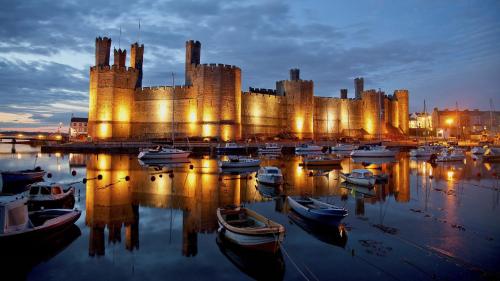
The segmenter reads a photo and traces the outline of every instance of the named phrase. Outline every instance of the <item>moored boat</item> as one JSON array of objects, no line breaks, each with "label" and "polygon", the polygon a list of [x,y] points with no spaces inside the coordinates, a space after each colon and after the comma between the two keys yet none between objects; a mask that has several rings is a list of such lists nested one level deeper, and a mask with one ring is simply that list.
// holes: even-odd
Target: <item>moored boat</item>
[{"label": "moored boat", "polygon": [[445,149],[440,152],[440,154],[436,157],[435,161],[440,162],[451,162],[462,161],[465,159],[465,155],[463,151],[459,150],[447,149]]},{"label": "moored boat", "polygon": [[5,171],[1,172],[2,178],[4,185],[6,184],[25,183],[29,183],[43,180],[43,178],[46,173],[44,170],[39,167],[35,167],[37,168],[15,171]]},{"label": "moored boat", "polygon": [[272,166],[266,166],[260,168],[257,174],[257,181],[262,184],[271,185],[281,185],[283,182],[283,176],[280,169],[276,167]]},{"label": "moored boat", "polygon": [[308,156],[304,157],[303,161],[303,165],[308,166],[329,166],[340,165],[342,159],[343,158],[324,155],[320,155],[314,156],[310,155],[312,156]]},{"label": "moored boat", "polygon": [[500,148],[496,148],[490,147],[492,148],[487,149],[484,154],[482,158],[484,162],[500,162]]},{"label": "moored boat", "polygon": [[266,143],[263,147],[259,147],[257,151],[261,154],[280,154],[282,150],[282,147],[275,143]]},{"label": "moored boat", "polygon": [[355,169],[350,173],[340,173],[340,177],[346,181],[347,182],[357,185],[366,186],[371,187],[375,185],[376,179],[372,172],[366,169]]},{"label": "moored boat", "polygon": [[228,157],[228,159],[226,160],[220,160],[219,159],[218,164],[221,169],[230,168],[240,168],[257,167],[260,165],[261,161],[260,159],[256,159],[247,157]]},{"label": "moored boat", "polygon": [[45,239],[49,236],[70,227],[73,223],[77,221],[81,214],[80,210],[58,209],[51,209],[32,212],[28,212],[27,204],[28,198],[21,195],[13,195],[9,196],[0,196],[0,248],[17,245],[23,245],[31,243],[36,243]]},{"label": "moored boat", "polygon": [[471,149],[471,153],[477,155],[483,155],[486,151],[488,149],[485,145],[485,147],[480,146],[476,146]]},{"label": "moored boat", "polygon": [[295,152],[300,154],[301,153],[317,153],[322,151],[324,147],[312,144],[302,144],[300,145],[295,147]]},{"label": "moored boat", "polygon": [[331,148],[332,151],[337,152],[349,152],[358,148],[358,145],[345,143],[338,143],[338,144],[332,147]]},{"label": "moored boat", "polygon": [[326,225],[338,225],[340,221],[348,215],[346,208],[339,207],[311,198],[304,198],[296,199],[289,196],[287,198],[289,206],[296,212],[302,216],[309,219],[322,223]]},{"label": "moored boat", "polygon": [[62,208],[66,209],[74,207],[75,200],[74,198],[75,188],[70,186],[66,190],[61,186],[57,184],[36,183],[31,185],[28,195],[28,208],[30,211],[44,209],[55,209]]},{"label": "moored boat", "polygon": [[218,144],[218,146],[216,148],[216,153],[219,154],[237,154],[244,153],[247,148],[248,147],[243,146],[233,142],[227,142],[229,143]]},{"label": "moored boat", "polygon": [[281,225],[249,209],[241,207],[234,208],[217,208],[217,216],[219,227],[219,232],[223,233],[226,238],[232,242],[243,247],[265,252],[276,253],[280,248],[280,243],[284,240],[285,228]]},{"label": "moored boat", "polygon": [[384,146],[380,145],[365,145],[359,147],[351,152],[351,157],[394,157],[397,153],[397,151],[393,151],[388,149]]},{"label": "moored boat", "polygon": [[436,151],[433,147],[429,146],[421,146],[416,149],[411,149],[409,153],[411,157],[430,157],[431,155],[436,153]]},{"label": "moored boat", "polygon": [[190,154],[190,152],[175,148],[166,148],[161,146],[157,146],[157,147],[150,149],[146,149],[139,152],[138,158],[142,160],[153,159],[172,159],[187,158]]}]

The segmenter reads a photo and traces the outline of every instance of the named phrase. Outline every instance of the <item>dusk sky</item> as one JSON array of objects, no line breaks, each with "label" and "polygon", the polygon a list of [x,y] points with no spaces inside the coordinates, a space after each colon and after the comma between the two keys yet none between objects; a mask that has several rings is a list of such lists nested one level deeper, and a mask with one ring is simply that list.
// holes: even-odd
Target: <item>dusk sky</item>
[{"label": "dusk sky", "polygon": [[112,48],[127,48],[128,64],[130,44],[139,40],[138,22],[141,22],[140,43],[145,44],[144,67],[144,86],[171,85],[170,73],[175,71],[178,85],[184,82],[185,41],[190,39],[199,40],[202,44],[201,63],[220,63],[238,65],[242,70],[242,87],[274,88],[277,80],[288,79],[288,69],[297,67],[301,69],[301,78],[315,81],[315,95],[339,97],[339,88],[348,88],[350,97],[354,97],[353,78],[360,76],[365,78],[365,89],[380,88],[390,95],[396,89],[405,88],[410,91],[410,111],[423,110],[423,99],[427,101],[428,108],[455,108],[455,101],[462,108],[489,110],[489,99],[492,98],[496,109],[500,109],[500,1],[226,1],[90,1],[15,1],[1,0],[0,23],[0,130],[15,128],[55,128],[60,121],[67,125],[72,113],[76,116],[87,116],[89,68],[94,62],[95,36],[107,36],[113,38]]}]

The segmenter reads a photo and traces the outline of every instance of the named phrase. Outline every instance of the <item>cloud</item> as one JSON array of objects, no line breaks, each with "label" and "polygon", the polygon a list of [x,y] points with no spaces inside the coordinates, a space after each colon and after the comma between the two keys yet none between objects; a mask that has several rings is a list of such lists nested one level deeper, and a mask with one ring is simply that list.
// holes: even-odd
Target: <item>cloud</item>
[{"label": "cloud", "polygon": [[36,124],[40,123],[40,121],[35,119],[33,119],[33,115],[28,113],[16,113],[0,112],[0,124],[2,123],[6,123],[27,124]]}]

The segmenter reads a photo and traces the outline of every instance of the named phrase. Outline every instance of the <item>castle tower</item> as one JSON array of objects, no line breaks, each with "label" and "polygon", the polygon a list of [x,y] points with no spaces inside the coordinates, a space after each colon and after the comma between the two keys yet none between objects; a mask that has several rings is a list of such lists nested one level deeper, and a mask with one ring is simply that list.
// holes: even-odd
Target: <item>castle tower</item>
[{"label": "castle tower", "polygon": [[398,107],[397,111],[398,113],[399,127],[404,134],[408,135],[409,131],[409,94],[408,90],[404,89],[399,89],[401,90],[395,90],[394,92],[394,96],[397,100],[397,107]]},{"label": "castle tower", "polygon": [[100,66],[109,65],[110,54],[111,40],[111,39],[106,37],[102,38],[101,37],[97,37],[95,43],[96,47],[95,52],[95,64],[96,66]]},{"label": "castle tower", "polygon": [[361,77],[359,77],[354,79],[355,97],[356,98],[358,99],[361,98],[361,95],[364,90],[364,79]]},{"label": "castle tower", "polygon": [[201,50],[201,43],[198,41],[188,40],[190,41],[186,41],[186,50],[185,73],[185,85],[192,85],[193,77],[193,70],[195,66],[200,64]]},{"label": "castle tower", "polygon": [[340,98],[343,99],[347,99],[348,90],[346,89],[340,89]]},{"label": "castle tower", "polygon": [[314,100],[313,96],[314,88],[314,83],[310,80],[301,80],[299,74],[299,69],[294,69],[290,70],[290,80],[276,81],[276,87],[278,95],[285,96],[282,110],[284,117],[282,127],[286,131],[295,135],[300,139],[307,138],[313,138],[313,132]]},{"label": "castle tower", "polygon": [[290,80],[292,81],[296,81],[300,80],[300,69],[294,68],[296,69],[290,69]]},{"label": "castle tower", "polygon": [[126,50],[117,49],[119,50],[114,49],[114,64],[112,65],[119,67],[119,68],[124,67],[125,67],[126,57]]},{"label": "castle tower", "polygon": [[105,38],[96,38],[96,65],[90,68],[89,103],[88,133],[90,137],[95,140],[102,139],[125,139],[130,137],[130,123],[131,119],[134,95],[138,72],[133,68],[126,68],[125,64],[126,60],[126,50],[114,50],[114,64],[111,68],[109,65],[110,47],[111,39]]},{"label": "castle tower", "polygon": [[136,85],[136,88],[141,88],[142,86],[143,70],[142,71],[143,65],[144,44],[139,45],[137,42],[131,45],[131,54],[130,61],[131,67],[135,68],[138,72],[138,77]]}]

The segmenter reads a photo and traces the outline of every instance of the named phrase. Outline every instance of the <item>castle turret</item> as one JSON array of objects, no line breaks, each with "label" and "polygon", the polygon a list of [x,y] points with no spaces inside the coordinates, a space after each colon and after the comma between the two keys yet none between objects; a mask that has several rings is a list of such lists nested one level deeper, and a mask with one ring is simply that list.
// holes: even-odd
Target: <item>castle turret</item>
[{"label": "castle turret", "polygon": [[201,42],[197,41],[190,40],[186,42],[186,50],[185,73],[185,85],[192,85],[193,75],[193,71],[195,67],[195,66],[200,64],[201,50]]},{"label": "castle turret", "polygon": [[126,50],[118,49],[119,50],[114,49],[114,65],[120,67],[125,67],[126,59]]},{"label": "castle turret", "polygon": [[300,80],[300,69],[294,68],[296,69],[290,69],[290,80],[292,81],[296,81]]},{"label": "castle turret", "polygon": [[136,85],[136,88],[141,88],[142,86],[143,70],[142,71],[143,63],[144,46],[143,44],[139,45],[137,42],[131,45],[131,50],[130,65],[138,71],[138,77]]},{"label": "castle turret", "polygon": [[402,90],[395,90],[394,92],[394,96],[397,100],[397,104],[398,110],[397,108],[398,115],[399,127],[403,133],[407,135],[409,132],[409,94],[408,90],[404,89],[400,89]]},{"label": "castle turret", "polygon": [[346,89],[340,89],[340,98],[343,99],[347,99],[348,90]]},{"label": "castle turret", "polygon": [[96,40],[95,59],[95,65],[98,66],[102,66],[109,65],[110,54],[111,40],[111,39],[106,37],[102,38],[97,36]]},{"label": "castle turret", "polygon": [[359,99],[364,90],[364,79],[361,77],[359,77],[354,79],[355,94],[355,98]]}]

